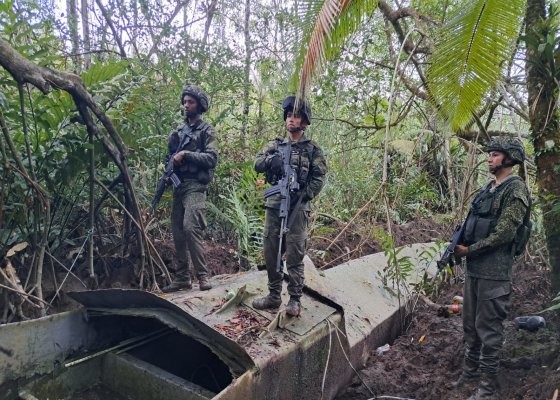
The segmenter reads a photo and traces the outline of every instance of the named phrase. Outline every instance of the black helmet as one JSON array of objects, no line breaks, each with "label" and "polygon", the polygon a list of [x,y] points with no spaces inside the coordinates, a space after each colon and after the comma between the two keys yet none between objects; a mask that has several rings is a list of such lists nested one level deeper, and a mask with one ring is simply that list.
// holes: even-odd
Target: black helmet
[{"label": "black helmet", "polygon": [[525,158],[524,146],[519,139],[511,137],[505,136],[497,136],[492,138],[491,138],[484,148],[486,152],[495,151],[500,151],[506,154],[515,164],[519,164],[524,162]]},{"label": "black helmet", "polygon": [[200,87],[193,85],[186,85],[183,89],[180,99],[181,106],[183,102],[185,96],[188,95],[193,97],[197,100],[201,114],[209,110],[209,100],[207,95]]},{"label": "black helmet", "polygon": [[[310,125],[312,116],[311,113],[311,109],[308,103],[304,100],[299,100],[298,112],[294,113],[300,116],[305,120],[308,125]],[[289,96],[284,99],[282,106],[284,113],[284,120],[286,120],[288,112],[294,112],[294,106],[296,98],[295,96]]]}]

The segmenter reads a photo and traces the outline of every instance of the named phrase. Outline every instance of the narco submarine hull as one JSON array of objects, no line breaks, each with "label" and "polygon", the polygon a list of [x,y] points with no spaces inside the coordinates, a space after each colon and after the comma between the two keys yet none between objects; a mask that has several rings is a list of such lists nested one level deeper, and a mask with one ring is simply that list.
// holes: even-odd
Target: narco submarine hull
[{"label": "narco submarine hull", "polygon": [[[375,349],[395,338],[399,333],[408,299],[398,298],[383,286],[381,277],[388,262],[382,252],[348,262],[323,272],[317,270],[309,259],[305,259],[306,282],[300,318],[288,317],[282,309],[274,313],[256,310],[251,307],[252,299],[267,293],[266,273],[255,271],[212,278],[213,289],[205,292],[193,290],[164,294],[135,290],[116,289],[75,292],[69,295],[83,305],[84,309],[35,320],[0,326],[0,400],[24,399],[31,400],[61,399],[206,400],[261,400],[332,399],[351,382],[355,369],[360,369]],[[416,269],[406,285],[420,280],[426,271],[433,273],[436,265],[426,256],[434,244],[419,244],[405,247],[398,256],[409,256]]]}]

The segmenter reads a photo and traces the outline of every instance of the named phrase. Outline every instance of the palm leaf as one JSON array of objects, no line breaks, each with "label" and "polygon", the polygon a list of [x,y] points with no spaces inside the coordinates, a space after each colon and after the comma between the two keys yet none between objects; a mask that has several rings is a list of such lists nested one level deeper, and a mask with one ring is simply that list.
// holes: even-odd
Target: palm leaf
[{"label": "palm leaf", "polygon": [[459,129],[468,123],[472,115],[480,106],[484,96],[500,79],[502,67],[510,57],[519,31],[525,9],[525,0],[467,0],[462,7],[458,7],[448,23],[443,26],[439,35],[427,74],[432,99],[449,122],[452,129]]},{"label": "palm leaf", "polygon": [[[304,24],[305,33],[303,43],[297,59],[293,82],[297,89],[297,98],[305,98],[312,82],[313,77],[321,72],[326,62],[338,56],[344,44],[358,29],[367,17],[371,15],[377,6],[377,0],[325,0],[321,2],[311,0],[306,3],[307,7],[304,12],[307,23],[311,20],[312,24]],[[305,27],[311,25],[311,29]]]}]

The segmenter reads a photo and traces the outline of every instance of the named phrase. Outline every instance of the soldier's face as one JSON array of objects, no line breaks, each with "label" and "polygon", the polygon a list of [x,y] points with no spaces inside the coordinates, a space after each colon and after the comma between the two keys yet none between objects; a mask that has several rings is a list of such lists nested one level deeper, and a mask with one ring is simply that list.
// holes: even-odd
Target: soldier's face
[{"label": "soldier's face", "polygon": [[487,161],[489,170],[490,173],[494,174],[501,168],[506,156],[503,152],[497,151],[491,151],[488,153],[488,157]]},{"label": "soldier's face", "polygon": [[302,130],[302,117],[298,116],[294,116],[293,112],[288,112],[287,114],[286,123],[286,127],[289,132],[297,132],[301,130]]},{"label": "soldier's face", "polygon": [[185,95],[183,99],[183,105],[186,117],[193,117],[199,114],[198,109],[198,104],[197,100],[193,97],[189,95]]}]

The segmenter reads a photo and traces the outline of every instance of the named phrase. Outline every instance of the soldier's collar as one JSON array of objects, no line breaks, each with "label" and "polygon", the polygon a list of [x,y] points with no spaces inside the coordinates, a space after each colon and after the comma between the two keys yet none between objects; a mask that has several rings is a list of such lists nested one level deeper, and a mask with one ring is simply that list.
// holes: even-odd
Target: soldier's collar
[{"label": "soldier's collar", "polygon": [[[311,139],[308,139],[304,133],[297,142],[291,142],[294,143],[303,143],[308,141]],[[286,144],[291,140],[288,133],[288,137],[286,137],[282,140],[282,144]]]},{"label": "soldier's collar", "polygon": [[508,182],[512,179],[516,177],[517,176],[513,174],[509,174],[509,175],[502,179],[498,185],[496,178],[492,182],[492,187],[494,187],[494,188],[502,185]]},{"label": "soldier's collar", "polygon": [[186,122],[186,123],[189,127],[194,128],[196,128],[202,122],[202,118],[198,117],[195,121],[191,123],[188,119]]}]

